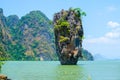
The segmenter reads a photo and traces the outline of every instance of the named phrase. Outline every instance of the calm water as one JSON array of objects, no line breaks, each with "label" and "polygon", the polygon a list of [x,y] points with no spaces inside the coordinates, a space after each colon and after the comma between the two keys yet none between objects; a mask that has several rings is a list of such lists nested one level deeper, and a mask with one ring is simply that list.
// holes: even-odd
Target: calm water
[{"label": "calm water", "polygon": [[39,61],[9,61],[4,64],[1,71],[2,74],[8,75],[9,78],[13,80],[120,80],[120,60],[115,61],[115,60],[113,61],[80,61],[79,60],[78,65],[59,65],[61,64],[57,61]]}]

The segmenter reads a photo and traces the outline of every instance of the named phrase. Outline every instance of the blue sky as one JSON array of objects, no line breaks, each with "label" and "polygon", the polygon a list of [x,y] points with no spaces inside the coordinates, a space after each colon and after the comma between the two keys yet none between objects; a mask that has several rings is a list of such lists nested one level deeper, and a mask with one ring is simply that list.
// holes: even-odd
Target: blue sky
[{"label": "blue sky", "polygon": [[84,34],[85,38],[83,41],[83,48],[87,49],[89,51],[94,55],[96,54],[100,54],[108,58],[120,58],[120,15],[119,17],[120,11],[120,4],[119,6],[120,0],[0,0],[1,5],[0,6],[4,11],[4,15],[7,16],[11,15],[16,14],[20,17],[23,16],[31,11],[35,10],[39,10],[43,12],[48,18],[52,20],[54,14],[62,9],[64,9],[66,10],[70,8],[71,7],[75,8],[78,7],[82,9],[82,10],[86,12],[87,16],[83,17],[82,21],[83,21]]}]

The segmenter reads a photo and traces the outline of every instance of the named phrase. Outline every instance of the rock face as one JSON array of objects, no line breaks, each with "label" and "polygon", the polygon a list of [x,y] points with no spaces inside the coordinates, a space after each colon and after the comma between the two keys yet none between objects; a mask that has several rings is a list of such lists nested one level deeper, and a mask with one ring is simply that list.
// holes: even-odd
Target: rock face
[{"label": "rock face", "polygon": [[79,60],[86,61],[93,61],[94,59],[94,58],[91,53],[87,50],[86,49],[82,49],[82,56],[84,57]]},{"label": "rock face", "polygon": [[8,60],[46,60],[57,60],[57,57],[55,53],[54,35],[53,27],[50,23],[50,21],[46,16],[45,14],[38,10],[36,11],[32,11],[27,14],[19,19],[20,18],[16,15],[12,15],[8,16],[9,17],[4,16],[3,9],[0,8],[0,62],[2,59],[2,61],[7,59]]},{"label": "rock face", "polygon": [[54,20],[53,18],[54,28],[55,37],[56,51],[57,53],[60,61],[62,65],[73,65],[77,64],[78,58],[81,57],[82,59],[81,49],[82,51],[82,43],[83,33],[83,29],[81,19],[81,15],[82,15],[79,9],[77,8],[73,9],[71,8],[68,10],[63,10],[63,9],[59,12],[54,14]]},{"label": "rock face", "polygon": [[6,20],[3,14],[3,11],[0,7],[0,61],[6,60],[7,57],[8,59],[8,54],[6,53],[6,49],[5,45],[7,45],[3,43],[8,42],[6,39],[9,39],[8,33],[5,31],[6,27],[5,26],[7,25],[3,24],[7,21]]},{"label": "rock face", "polygon": [[8,80],[6,75],[0,75],[0,80]]}]

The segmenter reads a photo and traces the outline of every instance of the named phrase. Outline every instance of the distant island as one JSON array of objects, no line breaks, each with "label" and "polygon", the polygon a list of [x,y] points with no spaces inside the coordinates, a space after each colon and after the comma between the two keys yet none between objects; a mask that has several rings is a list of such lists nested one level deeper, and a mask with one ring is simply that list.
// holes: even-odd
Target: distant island
[{"label": "distant island", "polygon": [[[15,60],[23,61],[27,60],[28,61],[42,61],[50,60],[48,61],[54,60],[58,60],[57,53],[56,55],[55,40],[53,28],[53,24],[51,24],[52,21],[47,18],[45,14],[38,10],[39,11],[32,11],[27,14],[19,19],[20,18],[16,15],[4,16],[2,7],[1,9],[0,7],[0,61],[10,60],[17,61]],[[94,60],[93,55],[92,57],[91,53],[84,49],[82,49],[82,52],[83,58],[79,59],[82,60]]]}]

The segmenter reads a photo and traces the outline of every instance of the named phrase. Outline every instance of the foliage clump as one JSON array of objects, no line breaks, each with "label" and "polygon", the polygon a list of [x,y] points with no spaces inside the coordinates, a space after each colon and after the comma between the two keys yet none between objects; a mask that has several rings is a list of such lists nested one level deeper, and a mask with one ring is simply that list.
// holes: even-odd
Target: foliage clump
[{"label": "foliage clump", "polygon": [[66,41],[70,39],[68,37],[60,36],[60,38],[59,42],[61,43]]},{"label": "foliage clump", "polygon": [[2,44],[0,44],[0,61],[10,60],[9,59],[10,57],[5,50]]},{"label": "foliage clump", "polygon": [[[81,17],[82,16],[86,16],[86,13],[84,12],[79,8],[71,8],[68,10],[63,10],[62,8],[61,12],[57,13],[55,13],[54,18],[54,22],[53,20],[54,26],[55,33],[56,32],[58,32],[59,36],[62,36],[62,38],[60,38],[59,42],[63,42],[69,39],[70,41],[70,36],[73,35],[77,35],[78,33],[79,39],[83,38],[82,26]],[[81,29],[81,34],[80,32]]]}]

